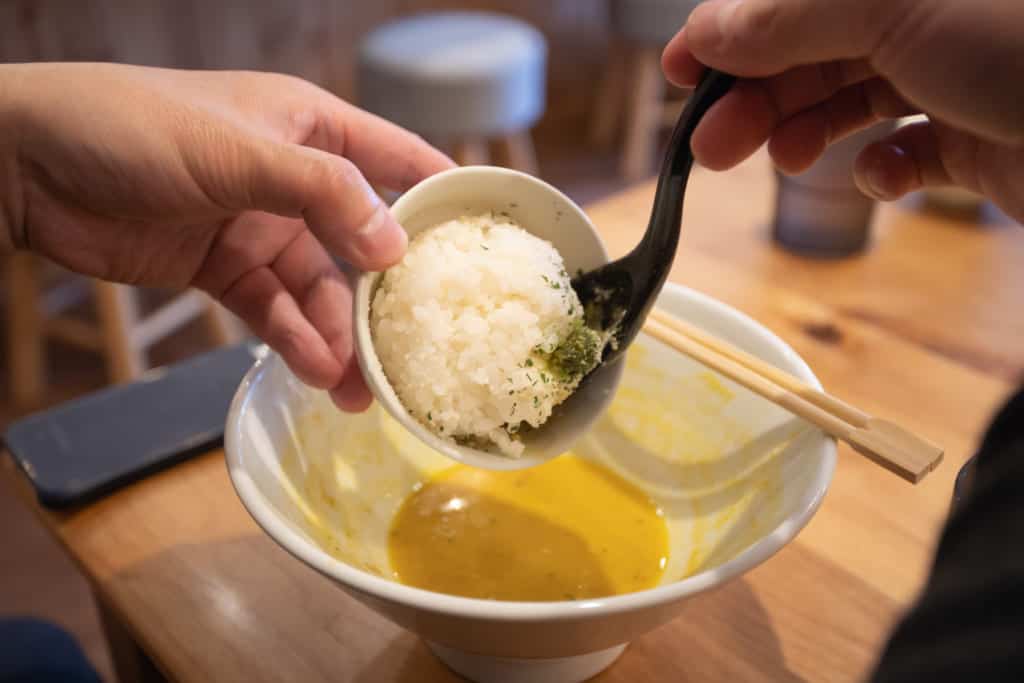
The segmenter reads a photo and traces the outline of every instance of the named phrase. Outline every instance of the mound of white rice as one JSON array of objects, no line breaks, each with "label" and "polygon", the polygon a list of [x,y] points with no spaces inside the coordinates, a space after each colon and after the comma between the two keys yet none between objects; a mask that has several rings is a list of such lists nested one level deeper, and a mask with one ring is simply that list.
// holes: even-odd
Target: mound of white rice
[{"label": "mound of white rice", "polygon": [[570,395],[586,372],[566,371],[565,366],[552,361],[571,339],[588,359],[588,372],[599,355],[598,336],[583,325],[583,312],[558,251],[548,242],[531,235],[505,216],[490,213],[449,221],[422,232],[413,239],[403,261],[385,273],[372,301],[370,325],[376,351],[387,377],[408,412],[438,435],[479,448],[496,449],[509,456],[520,456],[524,447],[519,438],[523,429],[538,427],[548,419],[554,407]]}]

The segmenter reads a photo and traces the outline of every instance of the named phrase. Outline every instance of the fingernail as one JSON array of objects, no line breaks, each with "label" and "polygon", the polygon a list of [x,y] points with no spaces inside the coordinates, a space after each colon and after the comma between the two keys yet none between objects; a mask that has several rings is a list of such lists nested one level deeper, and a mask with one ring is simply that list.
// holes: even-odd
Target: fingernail
[{"label": "fingernail", "polygon": [[365,224],[353,236],[352,247],[362,259],[364,263],[372,266],[387,267],[400,260],[404,254],[407,244],[407,236],[405,232],[391,216],[386,206],[382,202]]}]

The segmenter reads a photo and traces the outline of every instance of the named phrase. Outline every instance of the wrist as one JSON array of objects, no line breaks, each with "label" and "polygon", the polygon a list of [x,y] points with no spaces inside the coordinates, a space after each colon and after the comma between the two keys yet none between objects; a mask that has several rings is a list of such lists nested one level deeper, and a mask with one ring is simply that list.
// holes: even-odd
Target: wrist
[{"label": "wrist", "polygon": [[19,150],[24,130],[23,122],[26,109],[23,84],[25,66],[14,64],[0,65],[0,254],[16,248],[25,248],[25,207]]}]

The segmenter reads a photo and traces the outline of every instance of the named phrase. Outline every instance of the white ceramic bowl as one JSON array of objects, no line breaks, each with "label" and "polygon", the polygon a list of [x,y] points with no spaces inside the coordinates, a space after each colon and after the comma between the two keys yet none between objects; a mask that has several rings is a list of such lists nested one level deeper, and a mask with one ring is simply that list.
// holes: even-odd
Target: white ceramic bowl
[{"label": "white ceramic bowl", "polygon": [[[608,256],[598,233],[584,212],[559,190],[532,176],[513,170],[489,166],[469,166],[456,168],[430,177],[403,194],[391,208],[392,214],[412,238],[423,230],[467,214],[492,210],[506,212],[526,230],[551,243],[563,257],[568,272],[588,271],[608,262]],[[374,272],[361,274],[356,285],[354,308],[354,332],[357,358],[368,385],[380,404],[401,424],[434,449],[455,460],[481,468],[508,470],[530,467],[557,456],[572,447],[607,407],[622,375],[622,363],[598,368],[583,386],[556,408],[547,422],[524,437],[525,451],[519,458],[511,458],[459,445],[434,433],[407,412],[387,378],[375,350],[369,323],[371,300],[383,274]]]},{"label": "white ceramic bowl", "polygon": [[[230,475],[240,499],[260,526],[285,549],[382,615],[423,637],[437,654],[454,669],[476,681],[550,683],[584,680],[611,664],[630,640],[679,615],[688,598],[739,576],[770,557],[795,537],[820,505],[835,469],[835,442],[776,407],[642,335],[629,351],[622,385],[608,410],[573,452],[599,462],[648,492],[664,511],[670,538],[670,557],[662,584],[650,590],[600,599],[551,603],[489,601],[438,594],[391,581],[386,544],[388,527],[397,508],[416,482],[452,463],[423,444],[377,407],[357,417],[335,411],[328,397],[301,384],[273,353],[255,364],[239,388],[227,421],[226,448]],[[783,342],[753,320],[699,293],[671,284],[660,295],[659,306],[820,387],[807,365]]]}]

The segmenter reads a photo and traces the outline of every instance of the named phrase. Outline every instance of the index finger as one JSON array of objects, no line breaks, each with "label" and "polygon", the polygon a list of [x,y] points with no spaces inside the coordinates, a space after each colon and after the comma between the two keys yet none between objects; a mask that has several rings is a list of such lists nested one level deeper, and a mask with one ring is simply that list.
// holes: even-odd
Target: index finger
[{"label": "index finger", "polygon": [[334,105],[326,122],[330,132],[331,147],[328,151],[346,157],[357,166],[371,183],[399,191],[405,191],[425,178],[456,166],[452,160],[417,135],[380,117],[335,98]]}]

